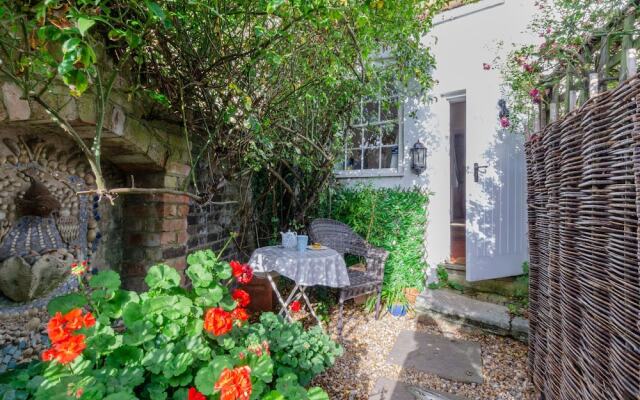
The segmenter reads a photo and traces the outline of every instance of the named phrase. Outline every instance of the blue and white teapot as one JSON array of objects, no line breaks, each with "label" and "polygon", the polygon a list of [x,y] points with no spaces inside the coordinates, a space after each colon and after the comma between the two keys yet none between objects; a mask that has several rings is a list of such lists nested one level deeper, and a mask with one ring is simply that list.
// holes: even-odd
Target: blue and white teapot
[{"label": "blue and white teapot", "polygon": [[285,233],[281,232],[282,242],[282,246],[285,248],[295,248],[297,245],[297,235],[296,233],[289,230]]}]

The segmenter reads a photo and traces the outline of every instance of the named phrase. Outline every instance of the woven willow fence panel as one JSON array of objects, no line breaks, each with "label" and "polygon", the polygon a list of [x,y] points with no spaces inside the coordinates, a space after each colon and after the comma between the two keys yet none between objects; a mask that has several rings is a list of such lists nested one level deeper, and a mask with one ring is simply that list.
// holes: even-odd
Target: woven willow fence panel
[{"label": "woven willow fence panel", "polygon": [[637,76],[615,90],[599,94],[569,116],[548,126],[526,144],[530,257],[530,327],[529,366],[534,384],[548,399],[640,399],[640,279],[638,214],[640,210],[640,80]]}]

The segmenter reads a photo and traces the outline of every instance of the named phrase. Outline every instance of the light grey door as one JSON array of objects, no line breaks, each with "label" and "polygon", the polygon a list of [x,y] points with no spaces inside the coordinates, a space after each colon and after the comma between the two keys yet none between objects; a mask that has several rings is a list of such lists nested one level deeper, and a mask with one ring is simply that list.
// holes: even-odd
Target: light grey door
[{"label": "light grey door", "polygon": [[526,213],[526,176],[523,135],[502,130],[486,132],[467,132],[467,141],[466,158],[467,162],[466,199],[466,280],[475,281],[518,275],[522,273],[522,264],[527,258]]}]

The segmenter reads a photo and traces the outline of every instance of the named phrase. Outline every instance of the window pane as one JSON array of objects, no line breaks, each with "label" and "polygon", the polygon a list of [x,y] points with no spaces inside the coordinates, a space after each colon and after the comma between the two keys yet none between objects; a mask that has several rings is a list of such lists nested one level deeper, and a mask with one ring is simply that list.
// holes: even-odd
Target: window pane
[{"label": "window pane", "polygon": [[378,102],[376,101],[369,101],[364,103],[364,116],[365,122],[377,122],[378,120]]},{"label": "window pane", "polygon": [[337,171],[341,171],[345,169],[346,164],[345,159],[345,149],[343,148],[339,158],[338,157],[334,165],[334,169]]},{"label": "window pane", "polygon": [[398,144],[398,139],[399,127],[397,123],[391,123],[389,124],[385,124],[380,127],[382,131],[382,144],[387,145]]},{"label": "window pane", "polygon": [[398,164],[398,146],[394,146],[392,147],[382,147],[382,153],[381,168],[397,168]]},{"label": "window pane", "polygon": [[372,148],[364,150],[364,164],[363,169],[378,169],[380,164],[379,159],[380,161],[380,148]]},{"label": "window pane", "polygon": [[347,164],[346,169],[349,170],[357,170],[361,169],[361,157],[362,151],[358,149],[350,149],[347,153]]},{"label": "window pane", "polygon": [[387,99],[382,101],[380,105],[381,118],[380,119],[381,121],[394,120],[398,120],[398,102],[397,98]]},{"label": "window pane", "polygon": [[364,132],[364,141],[363,146],[366,147],[379,146],[379,142],[380,138],[379,136],[380,132],[378,126],[367,126],[363,128]]}]

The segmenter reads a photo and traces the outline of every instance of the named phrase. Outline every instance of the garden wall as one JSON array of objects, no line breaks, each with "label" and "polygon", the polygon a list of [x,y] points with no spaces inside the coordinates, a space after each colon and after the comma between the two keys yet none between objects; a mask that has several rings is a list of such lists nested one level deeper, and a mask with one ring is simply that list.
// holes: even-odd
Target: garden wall
[{"label": "garden wall", "polygon": [[614,90],[599,94],[564,119],[550,125],[529,140],[526,147],[527,160],[530,261],[530,327],[529,366],[534,386],[549,399],[640,399],[640,288],[638,215],[640,207],[640,80],[636,76]]}]

